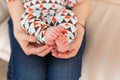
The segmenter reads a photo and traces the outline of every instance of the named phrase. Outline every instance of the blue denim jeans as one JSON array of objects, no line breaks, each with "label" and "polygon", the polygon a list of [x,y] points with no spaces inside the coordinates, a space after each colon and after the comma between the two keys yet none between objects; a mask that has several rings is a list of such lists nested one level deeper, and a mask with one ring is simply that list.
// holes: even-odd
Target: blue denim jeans
[{"label": "blue denim jeans", "polygon": [[9,30],[11,46],[11,55],[8,68],[7,80],[79,80],[80,75],[81,77],[81,73],[82,57],[84,52],[86,40],[84,35],[84,37],[81,48],[79,49],[78,53],[75,57],[68,59],[59,59],[52,56],[50,52],[47,56],[43,57],[39,57],[34,55],[29,56],[25,55],[25,54],[16,40],[13,33],[13,26],[11,18],[8,23],[9,25]]}]

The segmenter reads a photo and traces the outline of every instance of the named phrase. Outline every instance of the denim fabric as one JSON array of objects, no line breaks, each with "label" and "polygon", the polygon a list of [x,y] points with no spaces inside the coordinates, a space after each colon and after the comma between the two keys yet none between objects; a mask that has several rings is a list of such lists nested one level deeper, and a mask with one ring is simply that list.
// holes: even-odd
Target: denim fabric
[{"label": "denim fabric", "polygon": [[82,58],[84,52],[86,40],[84,35],[84,37],[81,48],[80,49],[78,52],[78,53],[75,57],[68,59],[59,59],[52,56],[51,53],[44,57],[40,57],[32,55],[30,56],[25,55],[25,54],[22,50],[20,46],[16,40],[13,33],[13,26],[11,18],[8,23],[9,25],[9,30],[11,46],[11,55],[8,68],[7,80],[79,80],[79,78],[81,75]]}]

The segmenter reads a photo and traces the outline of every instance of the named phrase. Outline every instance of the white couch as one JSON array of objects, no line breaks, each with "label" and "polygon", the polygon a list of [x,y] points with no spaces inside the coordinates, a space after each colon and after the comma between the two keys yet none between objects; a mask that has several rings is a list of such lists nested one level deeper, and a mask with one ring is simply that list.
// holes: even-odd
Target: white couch
[{"label": "white couch", "polygon": [[[120,28],[120,0],[92,0],[91,3],[91,5],[89,17],[87,23],[87,43],[84,56],[83,58],[82,75],[81,80],[120,80],[120,34],[119,36]],[[7,60],[9,60],[9,55],[10,51],[8,34],[7,27],[8,29],[7,23],[7,19],[5,18],[0,25],[0,58]],[[0,4],[2,0],[0,0]],[[1,13],[1,8],[0,11]],[[1,7],[1,3],[0,5]],[[5,12],[6,14],[6,11]]]},{"label": "white couch", "polygon": [[10,45],[9,41],[8,28],[8,24],[7,23],[9,15],[7,8],[7,7],[4,0],[0,0],[0,58],[5,60],[8,61],[9,60],[10,52]]},{"label": "white couch", "polygon": [[83,80],[120,80],[120,0],[95,0],[91,2],[91,7],[89,17],[87,23],[87,43],[84,56],[83,59],[82,79]]}]

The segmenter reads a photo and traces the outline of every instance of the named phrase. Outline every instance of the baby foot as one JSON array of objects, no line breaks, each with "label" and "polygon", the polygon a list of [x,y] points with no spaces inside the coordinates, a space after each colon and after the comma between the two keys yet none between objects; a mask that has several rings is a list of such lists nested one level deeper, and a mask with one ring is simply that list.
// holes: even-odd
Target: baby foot
[{"label": "baby foot", "polygon": [[58,53],[59,52],[65,52],[69,49],[69,45],[67,37],[64,35],[60,36],[55,40],[55,41]]},{"label": "baby foot", "polygon": [[59,34],[62,34],[59,28],[55,27],[51,27],[47,29],[45,36],[46,44],[50,45],[54,45],[55,43],[55,39],[59,36],[61,35]]}]

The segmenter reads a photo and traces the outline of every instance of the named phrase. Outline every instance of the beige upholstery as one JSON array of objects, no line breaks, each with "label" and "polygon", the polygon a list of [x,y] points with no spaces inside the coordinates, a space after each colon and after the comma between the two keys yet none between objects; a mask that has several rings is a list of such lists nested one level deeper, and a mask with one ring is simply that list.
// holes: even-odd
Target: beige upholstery
[{"label": "beige upholstery", "polygon": [[0,25],[0,58],[4,59],[4,60],[8,61],[10,56],[10,45],[8,31],[8,23],[7,25],[8,18],[7,18],[4,20],[3,21]]},{"label": "beige upholstery", "polygon": [[[120,6],[116,5],[116,3],[110,2],[109,0],[105,2],[101,0],[101,1],[96,0],[91,2],[91,8],[89,17],[87,23],[87,43],[85,53],[83,59],[83,65],[82,76],[82,80],[120,80],[120,34],[119,36],[120,30]],[[120,0],[117,1],[120,3]],[[109,1],[109,2],[110,3],[106,2]],[[114,0],[110,0],[112,1]]]},{"label": "beige upholstery", "polygon": [[94,0],[97,1],[101,1],[109,4],[120,5],[120,0]]},{"label": "beige upholstery", "polygon": [[0,58],[1,58],[7,61],[9,60],[10,52],[10,46],[8,32],[8,24],[7,23],[9,14],[8,11],[7,7],[5,3],[5,0],[0,0]]},{"label": "beige upholstery", "polygon": [[5,20],[6,17],[8,17],[8,12],[7,7],[4,0],[0,0],[0,23]]}]

